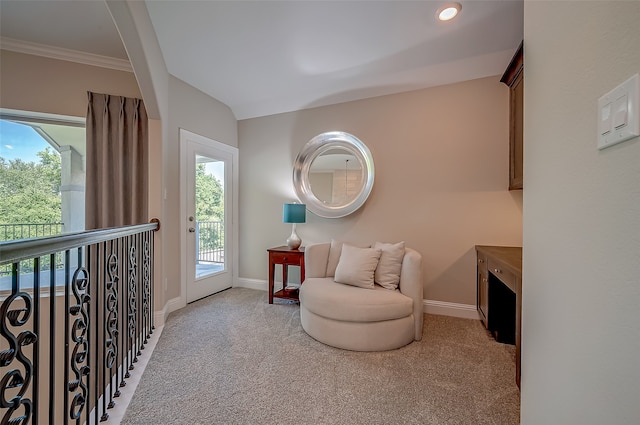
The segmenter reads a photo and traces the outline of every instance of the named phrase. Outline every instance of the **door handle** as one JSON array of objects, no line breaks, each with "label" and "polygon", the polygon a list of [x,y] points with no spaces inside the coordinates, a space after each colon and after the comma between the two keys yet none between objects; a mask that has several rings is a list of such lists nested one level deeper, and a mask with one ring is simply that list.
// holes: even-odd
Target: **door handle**
[{"label": "door handle", "polygon": [[192,233],[193,233],[195,232],[195,228],[191,227],[187,230]]}]

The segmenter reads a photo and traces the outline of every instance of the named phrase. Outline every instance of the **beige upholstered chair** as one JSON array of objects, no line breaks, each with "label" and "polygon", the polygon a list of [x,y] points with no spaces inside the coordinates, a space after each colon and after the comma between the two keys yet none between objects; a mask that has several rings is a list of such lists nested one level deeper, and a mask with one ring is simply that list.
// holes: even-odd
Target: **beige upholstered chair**
[{"label": "beige upholstered chair", "polygon": [[306,246],[305,256],[306,278],[300,289],[300,316],[302,326],[306,333],[322,343],[344,349],[358,351],[381,351],[395,349],[422,338],[423,318],[423,285],[421,275],[421,255],[413,249],[404,248],[404,256],[400,255],[401,260],[400,279],[398,289],[387,289],[375,284],[372,289],[338,283],[334,280],[341,255],[342,243],[333,242]]}]

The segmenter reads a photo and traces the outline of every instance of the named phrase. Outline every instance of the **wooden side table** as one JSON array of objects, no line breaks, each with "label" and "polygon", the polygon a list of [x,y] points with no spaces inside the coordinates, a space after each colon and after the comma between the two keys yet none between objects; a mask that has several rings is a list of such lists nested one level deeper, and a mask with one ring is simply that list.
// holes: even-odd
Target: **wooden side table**
[{"label": "wooden side table", "polygon": [[[305,279],[304,246],[292,251],[288,246],[280,246],[267,250],[269,255],[269,304],[273,304],[273,297],[299,301],[298,288],[291,288],[287,289],[287,284],[288,266],[292,265],[300,267],[300,279],[302,283]],[[274,293],[274,284],[275,268],[276,264],[282,265],[283,289]]]}]

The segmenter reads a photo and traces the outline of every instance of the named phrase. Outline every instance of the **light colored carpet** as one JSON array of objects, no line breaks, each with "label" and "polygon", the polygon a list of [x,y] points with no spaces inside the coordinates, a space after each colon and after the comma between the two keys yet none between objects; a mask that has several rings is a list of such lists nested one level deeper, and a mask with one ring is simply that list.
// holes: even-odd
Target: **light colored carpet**
[{"label": "light colored carpet", "polygon": [[199,301],[170,315],[123,420],[122,424],[401,424],[485,424],[506,425],[519,423],[519,392],[515,383],[514,347],[494,342],[479,322],[443,316],[425,315],[424,339],[397,350],[374,353],[351,352],[326,346],[309,337],[300,326],[298,304],[284,302],[268,305],[266,292],[240,288],[234,288]]}]

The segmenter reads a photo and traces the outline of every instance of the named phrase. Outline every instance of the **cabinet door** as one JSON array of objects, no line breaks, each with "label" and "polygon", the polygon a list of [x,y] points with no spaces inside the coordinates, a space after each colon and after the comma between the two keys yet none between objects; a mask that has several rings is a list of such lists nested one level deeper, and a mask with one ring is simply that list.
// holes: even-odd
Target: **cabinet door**
[{"label": "cabinet door", "polygon": [[509,154],[510,158],[509,167],[509,190],[519,189],[523,189],[523,105],[524,83],[524,66],[523,43],[521,43],[500,81],[504,83],[508,86],[510,91],[509,142]]},{"label": "cabinet door", "polygon": [[511,116],[510,122],[511,126],[510,133],[510,169],[509,190],[523,189],[523,103],[524,85],[523,72],[521,71],[511,86],[510,94],[511,100],[510,110]]},{"label": "cabinet door", "polygon": [[486,273],[478,273],[478,310],[480,313],[483,324],[487,327],[489,322],[487,321],[488,315],[488,278]]},{"label": "cabinet door", "polygon": [[487,261],[486,257],[478,256],[477,263],[477,268],[478,272],[477,277],[477,307],[481,320],[486,328],[488,325],[488,305],[489,307],[488,298],[488,282]]}]

